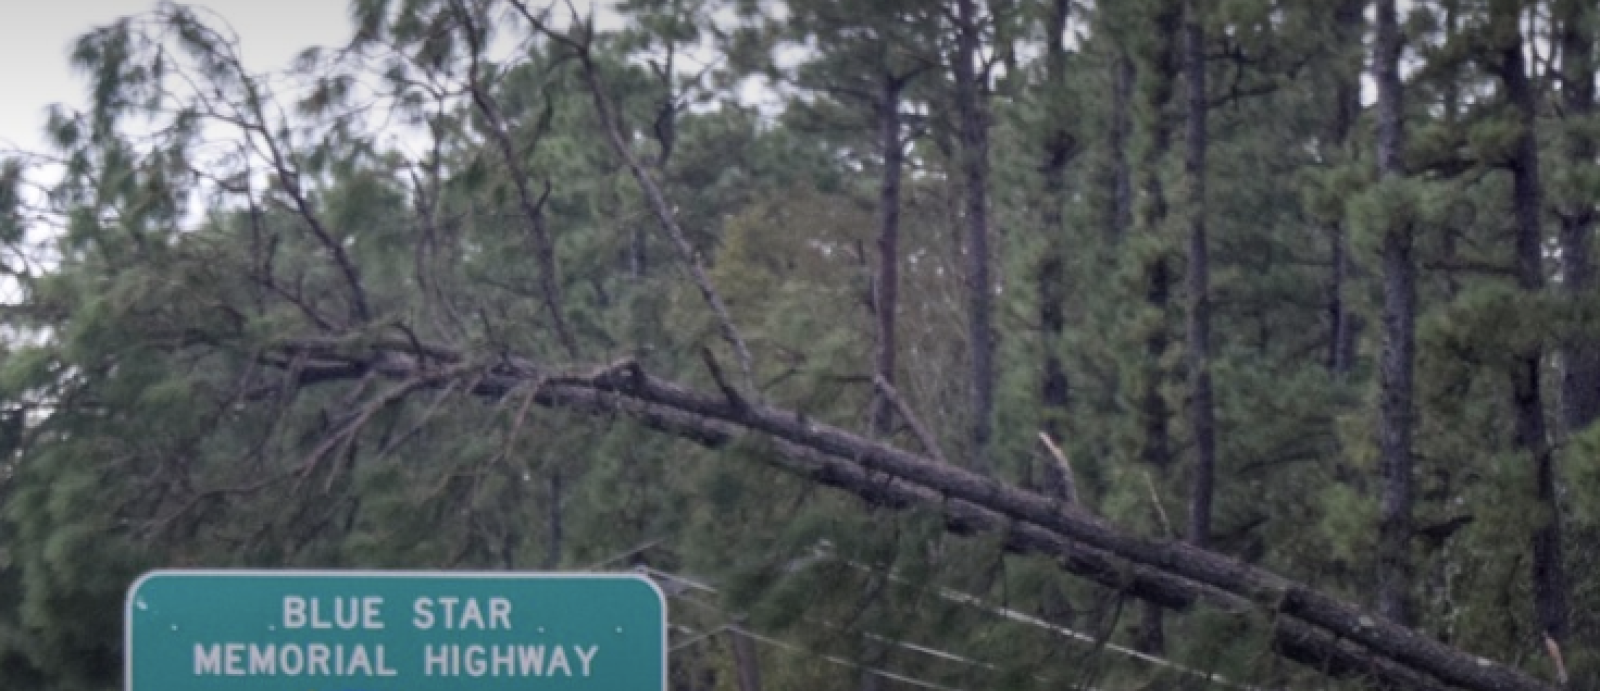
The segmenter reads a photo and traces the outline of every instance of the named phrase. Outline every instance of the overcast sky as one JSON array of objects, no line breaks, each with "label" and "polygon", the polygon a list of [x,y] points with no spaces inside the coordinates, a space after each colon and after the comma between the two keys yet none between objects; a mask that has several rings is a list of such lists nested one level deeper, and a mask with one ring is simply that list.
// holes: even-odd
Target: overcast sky
[{"label": "overcast sky", "polygon": [[[155,0],[44,0],[12,13],[8,21],[0,22],[0,75],[6,93],[0,100],[0,147],[39,148],[46,109],[51,103],[84,104],[85,82],[71,71],[67,58],[74,39],[85,32],[123,16],[147,11],[155,6]],[[334,44],[348,38],[347,0],[211,0],[186,4],[208,7],[225,17],[242,37],[243,55],[250,70],[268,70],[286,66],[294,55],[307,46]]]}]

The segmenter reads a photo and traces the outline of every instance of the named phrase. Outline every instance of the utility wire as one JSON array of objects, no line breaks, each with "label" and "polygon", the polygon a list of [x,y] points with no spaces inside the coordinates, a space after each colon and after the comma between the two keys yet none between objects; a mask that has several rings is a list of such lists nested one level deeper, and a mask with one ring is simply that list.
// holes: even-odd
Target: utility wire
[{"label": "utility wire", "polygon": [[[1007,620],[1031,626],[1076,641],[1099,645],[1112,652],[1150,665],[1162,667],[1183,674],[1200,678],[1210,683],[1243,691],[1269,691],[1263,688],[1230,681],[1214,674],[1183,665],[1170,660],[1114,644],[1103,643],[1095,637],[1045,620],[1039,617],[1006,607],[989,603],[978,596],[942,587],[929,589],[940,597],[948,601],[972,607]],[[871,573],[877,573],[895,582],[919,588],[926,588],[911,582],[890,571],[884,571],[840,557],[825,547],[814,548],[818,556],[835,560],[850,567]]]},{"label": "utility wire", "polygon": [[[866,665],[835,656],[806,649],[795,644],[754,633],[745,628],[732,624],[727,624],[672,646],[674,651],[699,643],[723,631],[731,631],[745,635],[759,642],[825,659],[838,664],[854,667],[885,678],[909,683],[926,688],[959,691],[936,683],[918,679],[884,669]],[[717,614],[729,620],[737,619],[734,615],[714,605],[687,597],[685,593],[690,590],[697,590],[713,594],[717,592],[715,588],[699,581],[641,565],[637,570],[659,581],[669,581],[676,587],[664,588],[673,598]],[[955,663],[997,672],[1001,669],[994,664],[914,643],[889,638],[868,632],[863,633],[869,638],[917,653]],[[673,627],[686,633],[695,633],[693,629],[681,625]],[[1035,675],[1035,680],[1048,683],[1050,679]],[[837,629],[836,625],[821,622],[822,625]],[[1085,691],[1096,691],[1091,687],[1085,687]]]}]

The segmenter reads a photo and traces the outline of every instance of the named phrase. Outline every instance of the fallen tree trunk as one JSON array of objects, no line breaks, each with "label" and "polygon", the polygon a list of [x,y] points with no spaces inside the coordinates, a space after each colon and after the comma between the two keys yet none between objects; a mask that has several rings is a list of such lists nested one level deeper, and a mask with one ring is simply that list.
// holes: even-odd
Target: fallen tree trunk
[{"label": "fallen tree trunk", "polygon": [[[731,386],[718,395],[700,392],[650,376],[631,359],[581,374],[546,371],[530,361],[501,357],[484,364],[471,378],[473,393],[486,396],[531,395],[538,404],[597,414],[623,414],[668,433],[715,448],[748,431],[774,440],[776,465],[869,499],[900,507],[923,506],[941,512],[951,529],[999,532],[1010,549],[1054,555],[1064,570],[1163,606],[1181,609],[1203,599],[1231,611],[1259,611],[1272,617],[1275,650],[1287,658],[1342,676],[1359,675],[1404,688],[1440,689],[1455,687],[1480,691],[1547,691],[1552,688],[1510,667],[1456,649],[1297,582],[1213,552],[1176,542],[1139,538],[1073,506],[811,420],[802,415],[742,400]],[[404,379],[435,375],[439,365],[459,366],[468,360],[462,353],[408,342],[370,343],[357,347],[326,339],[293,342],[263,358],[266,364],[297,372],[301,384],[375,374]]]}]

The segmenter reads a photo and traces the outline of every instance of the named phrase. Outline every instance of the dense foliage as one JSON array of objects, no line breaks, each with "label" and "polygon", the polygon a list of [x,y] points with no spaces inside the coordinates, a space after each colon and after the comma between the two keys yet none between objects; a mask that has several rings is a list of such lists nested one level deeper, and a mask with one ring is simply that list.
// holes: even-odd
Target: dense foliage
[{"label": "dense foliage", "polygon": [[[804,464],[850,451],[749,424],[759,434],[726,434],[749,410],[787,410],[801,428],[830,425],[996,481],[1157,544],[1178,540],[1269,571],[1550,683],[1600,684],[1600,500],[1600,307],[1591,256],[1600,177],[1594,58],[1600,15],[1586,0],[1117,0],[786,0],[619,0],[592,13],[513,0],[353,0],[348,44],[309,49],[284,72],[251,74],[223,17],[174,3],[96,29],[77,41],[71,59],[88,86],[85,108],[55,108],[48,152],[13,152],[0,168],[0,235],[7,286],[0,374],[0,688],[90,690],[119,687],[121,597],[135,575],[154,566],[645,570],[671,592],[674,689],[1364,687],[1360,669],[1296,663],[1278,618],[1321,625],[1280,598],[1230,591],[1191,608],[1018,545],[1017,533],[976,531],[934,500],[919,508]],[[727,400],[724,418],[686,398],[634,396],[614,375],[637,371]]]}]

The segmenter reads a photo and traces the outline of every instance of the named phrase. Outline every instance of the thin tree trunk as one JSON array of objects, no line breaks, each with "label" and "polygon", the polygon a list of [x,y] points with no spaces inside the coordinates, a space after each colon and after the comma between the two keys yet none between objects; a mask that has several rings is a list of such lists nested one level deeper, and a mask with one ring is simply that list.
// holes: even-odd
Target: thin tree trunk
[{"label": "thin tree trunk", "polygon": [[761,691],[761,677],[758,652],[752,639],[741,630],[736,628],[729,631],[731,647],[735,664],[736,678],[738,691]]},{"label": "thin tree trunk", "polygon": [[994,334],[992,326],[992,287],[987,189],[988,175],[988,121],[977,67],[981,37],[981,20],[975,0],[956,0],[958,40],[953,62],[960,132],[962,177],[964,185],[964,208],[969,306],[969,334],[971,353],[971,463],[976,471],[987,474],[990,470],[989,447],[991,441],[994,400]]},{"label": "thin tree trunk", "polygon": [[[901,93],[905,83],[904,79],[886,72],[878,104],[879,144],[882,150],[883,164],[879,201],[880,228],[877,243],[879,265],[875,285],[874,308],[877,325],[877,339],[875,357],[875,373],[892,385],[895,381],[897,350],[896,332],[899,278],[899,230],[901,210],[901,184],[903,163],[902,128],[900,113]],[[880,390],[874,396],[871,416],[873,431],[880,435],[889,435],[893,421],[893,405]]]},{"label": "thin tree trunk", "polygon": [[[1330,327],[1327,361],[1329,370],[1340,377],[1349,373],[1355,354],[1355,316],[1346,297],[1352,267],[1347,222],[1336,221],[1329,226],[1331,265],[1328,298],[1328,312]],[[1339,74],[1334,90],[1334,112],[1328,128],[1327,156],[1341,160],[1360,110],[1360,90],[1359,75],[1352,72]],[[1361,42],[1361,28],[1366,0],[1344,0],[1334,12],[1338,50],[1359,49]]]},{"label": "thin tree trunk", "polygon": [[[1540,506],[1539,519],[1532,536],[1532,579],[1536,622],[1543,633],[1559,642],[1567,633],[1568,599],[1562,547],[1559,508],[1556,502],[1554,460],[1545,423],[1541,386],[1542,347],[1535,344],[1518,353],[1512,372],[1516,446],[1529,454],[1534,465],[1536,499]],[[1499,69],[1509,103],[1514,107],[1521,128],[1510,165],[1512,175],[1518,286],[1532,298],[1543,291],[1545,281],[1542,259],[1543,236],[1540,216],[1543,204],[1535,126],[1537,96],[1528,75],[1519,29],[1520,3],[1510,0],[1491,2],[1491,23],[1498,27],[1511,27],[1506,44],[1499,46]]]},{"label": "thin tree trunk", "polygon": [[[1381,254],[1383,276],[1382,351],[1380,366],[1380,405],[1378,431],[1382,485],[1378,555],[1378,611],[1403,626],[1412,624],[1411,592],[1413,568],[1409,553],[1413,514],[1412,443],[1415,422],[1414,389],[1416,278],[1412,228],[1389,226],[1384,230]],[[1395,0],[1378,0],[1374,71],[1378,94],[1377,158],[1380,184],[1403,176],[1401,154],[1403,149],[1402,92],[1399,70],[1401,46]]]},{"label": "thin tree trunk", "polygon": [[[1043,368],[1039,391],[1044,432],[1057,441],[1064,438],[1064,424],[1070,397],[1070,382],[1060,350],[1065,329],[1066,251],[1064,220],[1062,210],[1065,203],[1066,169],[1074,147],[1073,137],[1058,112],[1055,126],[1046,136],[1042,173],[1045,195],[1042,218],[1047,247],[1038,267],[1037,280],[1043,354]],[[1053,102],[1063,97],[1067,74],[1067,56],[1063,38],[1071,7],[1071,0],[1055,0],[1049,23],[1048,76]],[[1072,479],[1065,475],[1065,469],[1054,459],[1046,459],[1041,475],[1045,492],[1051,496],[1069,498]]]},{"label": "thin tree trunk", "polygon": [[[1143,193],[1147,197],[1138,225],[1144,234],[1159,236],[1167,220],[1168,204],[1160,168],[1171,147],[1171,123],[1167,112],[1173,96],[1174,84],[1180,68],[1176,45],[1183,16],[1183,6],[1172,0],[1164,0],[1155,19],[1157,35],[1141,89],[1148,136],[1140,160]],[[1170,260],[1164,249],[1146,262],[1146,307],[1159,315],[1145,338],[1144,385],[1140,395],[1140,420],[1143,432],[1139,458],[1159,477],[1166,477],[1172,463],[1172,447],[1168,428],[1173,414],[1162,392],[1166,371],[1161,365],[1171,341],[1166,315],[1170,307],[1173,278]],[[1157,654],[1164,653],[1163,611],[1146,607],[1134,644],[1142,652]]]},{"label": "thin tree trunk", "polygon": [[[1561,93],[1566,118],[1572,123],[1585,123],[1595,114],[1596,103],[1594,46],[1596,11],[1590,0],[1558,0],[1556,7],[1561,55]],[[1566,338],[1561,352],[1562,372],[1562,422],[1568,435],[1579,431],[1600,417],[1600,352],[1588,338],[1574,335]],[[1574,304],[1594,289],[1595,282],[1592,244],[1596,215],[1593,198],[1581,196],[1570,200],[1559,209],[1563,291]],[[1595,137],[1583,127],[1570,127],[1566,133],[1564,153],[1569,165],[1581,168],[1593,166],[1598,151]]]},{"label": "thin tree trunk", "polygon": [[1110,162],[1109,188],[1111,201],[1107,232],[1113,242],[1121,241],[1133,226],[1133,204],[1132,177],[1128,162],[1127,147],[1132,125],[1131,111],[1132,91],[1136,76],[1135,62],[1124,52],[1119,52],[1113,65],[1112,108],[1109,136]]},{"label": "thin tree trunk", "polygon": [[1210,367],[1210,319],[1209,266],[1205,195],[1207,135],[1207,110],[1205,46],[1205,33],[1197,0],[1186,0],[1186,22],[1184,28],[1184,61],[1187,86],[1185,176],[1187,180],[1187,210],[1189,230],[1186,281],[1187,312],[1186,335],[1186,356],[1190,386],[1189,417],[1196,457],[1189,507],[1188,541],[1204,547],[1209,543],[1214,487],[1216,444],[1214,397]]}]

